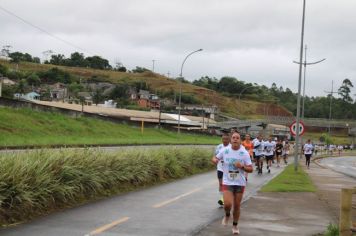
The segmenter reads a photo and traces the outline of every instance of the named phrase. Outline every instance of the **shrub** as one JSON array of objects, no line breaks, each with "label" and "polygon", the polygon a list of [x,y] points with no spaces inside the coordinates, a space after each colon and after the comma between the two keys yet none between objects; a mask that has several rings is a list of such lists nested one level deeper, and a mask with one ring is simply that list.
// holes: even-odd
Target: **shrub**
[{"label": "shrub", "polygon": [[84,150],[58,150],[52,151],[46,150],[34,151],[23,153],[0,154],[0,226],[29,219],[39,215],[47,214],[52,211],[102,197],[131,190],[143,186],[147,186],[164,181],[183,177],[204,171],[210,170],[213,166],[210,164],[211,150],[206,149],[168,148],[153,150],[145,150],[139,151],[135,150],[110,153],[90,149]]}]

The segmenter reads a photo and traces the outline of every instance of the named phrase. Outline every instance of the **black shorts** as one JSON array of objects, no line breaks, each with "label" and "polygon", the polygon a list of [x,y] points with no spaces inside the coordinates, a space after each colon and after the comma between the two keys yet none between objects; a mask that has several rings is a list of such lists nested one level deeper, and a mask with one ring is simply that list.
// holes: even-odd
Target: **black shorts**
[{"label": "black shorts", "polygon": [[259,161],[260,160],[263,158],[263,155],[258,155],[260,156],[255,156],[255,160]]},{"label": "black shorts", "polygon": [[224,185],[223,188],[224,191],[229,191],[233,193],[244,193],[245,187],[246,186],[232,185]]},{"label": "black shorts", "polygon": [[270,161],[271,160],[272,162],[274,155],[268,155],[270,156],[266,156],[266,161]]},{"label": "black shorts", "polygon": [[223,177],[223,171],[219,171],[218,169],[217,174],[218,179],[222,179]]},{"label": "black shorts", "polygon": [[276,156],[278,157],[282,155],[282,152],[276,152]]},{"label": "black shorts", "polygon": [[305,154],[305,157],[309,159],[311,158],[312,154]]}]

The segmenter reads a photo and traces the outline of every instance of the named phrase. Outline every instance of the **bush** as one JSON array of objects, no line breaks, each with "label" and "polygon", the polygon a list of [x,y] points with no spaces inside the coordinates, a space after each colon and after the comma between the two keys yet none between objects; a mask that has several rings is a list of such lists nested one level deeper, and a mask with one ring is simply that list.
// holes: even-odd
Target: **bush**
[{"label": "bush", "polygon": [[213,167],[210,163],[211,150],[205,149],[179,149],[166,148],[162,149],[138,151],[134,150],[115,153],[109,153],[96,150],[61,150],[51,151],[45,150],[22,153],[0,154],[0,226],[29,219],[39,215],[47,214],[52,211],[102,197],[134,189],[141,186],[147,186],[160,182],[178,178],[209,170]]},{"label": "bush", "polygon": [[339,236],[339,228],[338,226],[331,223],[330,223],[327,228],[327,230],[324,235],[325,236]]}]

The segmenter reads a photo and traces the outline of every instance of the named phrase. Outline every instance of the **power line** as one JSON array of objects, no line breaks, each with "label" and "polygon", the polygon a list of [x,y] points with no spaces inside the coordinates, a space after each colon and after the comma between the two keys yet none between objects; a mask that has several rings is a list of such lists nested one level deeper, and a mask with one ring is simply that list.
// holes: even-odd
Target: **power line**
[{"label": "power line", "polygon": [[0,9],[12,16],[18,19],[24,23],[34,28],[35,28],[43,33],[44,33],[55,39],[60,41],[70,46],[80,50],[80,51],[85,52],[91,55],[93,55],[94,54],[89,52],[89,51],[82,48],[70,42],[55,35],[49,32],[48,31],[37,26],[23,18],[10,11],[5,8],[1,6],[0,5]]}]

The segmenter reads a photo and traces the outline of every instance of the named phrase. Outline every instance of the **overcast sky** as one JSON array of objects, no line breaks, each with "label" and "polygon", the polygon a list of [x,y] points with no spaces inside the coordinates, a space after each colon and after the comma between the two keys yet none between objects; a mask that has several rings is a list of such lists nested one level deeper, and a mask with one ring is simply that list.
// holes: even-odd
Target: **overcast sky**
[{"label": "overcast sky", "polygon": [[[263,84],[269,87],[274,82],[279,86],[288,87],[297,93],[298,81],[298,65],[293,60],[299,61],[300,39],[302,15],[302,0],[125,0],[88,0],[84,1],[62,0],[0,0],[0,46],[11,45],[11,51],[27,52],[44,59],[43,51],[51,50],[69,57],[71,52],[80,51],[86,56],[99,55],[109,60],[112,65],[119,61],[130,70],[138,66],[151,69],[155,59],[155,72],[166,75],[170,72],[170,77],[178,77],[183,59],[189,53],[202,47],[203,51],[193,55],[186,61],[182,76],[191,81],[206,75],[212,77],[233,76],[242,81]],[[334,91],[341,86],[343,79],[349,78],[356,87],[356,0],[307,0],[306,9],[305,42],[308,46],[307,55],[307,62],[312,62],[327,58],[323,63],[306,67],[306,96],[325,96],[324,90],[330,91],[334,79]],[[33,25],[49,32],[51,36],[27,24],[4,10],[4,9],[27,21]]]}]

